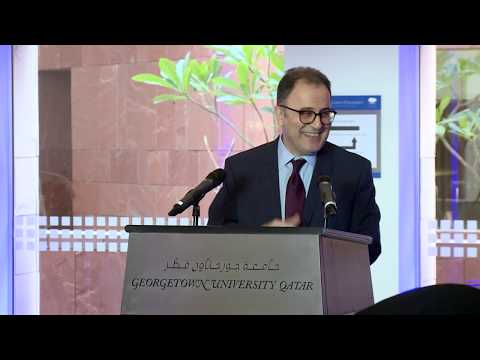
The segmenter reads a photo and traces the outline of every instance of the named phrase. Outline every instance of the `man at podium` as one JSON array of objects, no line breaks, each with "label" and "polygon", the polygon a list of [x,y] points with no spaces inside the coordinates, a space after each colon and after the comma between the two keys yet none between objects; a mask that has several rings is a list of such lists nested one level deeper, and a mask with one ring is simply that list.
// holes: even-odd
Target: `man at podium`
[{"label": "man at podium", "polygon": [[375,192],[370,161],[360,155],[349,152],[327,141],[330,129],[336,113],[331,106],[331,82],[320,70],[308,67],[295,67],[287,71],[278,86],[275,113],[282,133],[275,140],[227,158],[225,162],[226,175],[223,186],[209,208],[209,225],[288,226],[323,227],[324,223],[325,204],[321,200],[318,179],[328,179],[335,194],[335,215],[328,216],[328,228],[371,236],[373,241],[369,246],[370,265],[377,259],[381,252],[379,225],[380,212],[375,200]]}]

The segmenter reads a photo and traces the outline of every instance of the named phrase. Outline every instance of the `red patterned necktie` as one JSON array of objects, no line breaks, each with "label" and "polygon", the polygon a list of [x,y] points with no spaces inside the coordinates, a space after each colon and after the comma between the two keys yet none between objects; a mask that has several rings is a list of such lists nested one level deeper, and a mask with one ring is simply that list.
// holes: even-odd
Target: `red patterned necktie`
[{"label": "red patterned necktie", "polygon": [[[296,214],[300,215],[300,219],[302,219],[305,200],[305,190],[304,185],[299,173],[302,166],[306,163],[306,159],[298,159],[296,160],[290,160],[293,166],[293,170],[287,184],[285,207],[285,217],[286,219]],[[300,226],[302,225],[300,222]]]}]

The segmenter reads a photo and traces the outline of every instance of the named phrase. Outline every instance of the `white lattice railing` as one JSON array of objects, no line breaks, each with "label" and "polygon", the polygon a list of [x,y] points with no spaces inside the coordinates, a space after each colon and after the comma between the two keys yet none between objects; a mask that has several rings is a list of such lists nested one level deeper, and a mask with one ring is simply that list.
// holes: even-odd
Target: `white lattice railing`
[{"label": "white lattice railing", "polygon": [[464,257],[471,258],[479,257],[480,241],[480,231],[478,228],[478,220],[452,220],[444,219],[434,223],[435,229],[432,236],[429,236],[429,241],[435,245],[435,255],[441,257],[453,257],[460,258]]},{"label": "white lattice railing", "polygon": [[[176,217],[102,216],[39,216],[39,251],[112,252],[128,252],[128,233],[123,229],[127,225],[174,225],[187,226],[192,225],[192,219],[188,217]],[[429,255],[432,256],[461,258],[459,257],[473,258],[478,257],[480,252],[480,233],[477,220],[440,220],[431,222],[429,226]],[[207,224],[208,218],[201,218],[198,224],[203,225]]]},{"label": "white lattice railing", "polygon": [[[106,252],[127,252],[129,234],[123,229],[127,225],[174,225],[187,226],[192,225],[192,219],[187,217],[178,218],[174,217],[102,216],[39,216],[39,251],[45,251]],[[199,218],[199,225],[205,225],[209,218]]]}]

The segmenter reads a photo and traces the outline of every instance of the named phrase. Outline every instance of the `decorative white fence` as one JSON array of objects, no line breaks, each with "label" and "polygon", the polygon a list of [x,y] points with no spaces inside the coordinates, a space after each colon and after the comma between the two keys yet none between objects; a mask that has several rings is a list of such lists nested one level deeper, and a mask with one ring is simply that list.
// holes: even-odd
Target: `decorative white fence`
[{"label": "decorative white fence", "polygon": [[441,257],[451,257],[460,258],[464,257],[469,258],[474,258],[479,256],[480,240],[480,233],[477,220],[439,220],[436,225],[435,236],[429,238],[431,242],[435,242],[437,253],[434,255]]},{"label": "decorative white fence", "polygon": [[[192,217],[164,217],[110,216],[40,216],[38,221],[39,229],[39,251],[112,252],[126,252],[128,248],[128,240],[129,234],[123,229],[127,225],[173,225],[188,226],[192,225]],[[441,257],[474,258],[479,256],[480,242],[480,233],[477,220],[440,220],[431,222],[429,229],[429,255]],[[198,225],[205,225],[209,218],[201,218]]]},{"label": "decorative white fence", "polygon": [[[127,225],[172,225],[187,226],[192,225],[192,219],[185,217],[180,218],[174,217],[102,216],[39,216],[39,251],[46,251],[103,252],[127,252],[129,234],[123,229]],[[205,225],[209,218],[199,218],[199,225]]]}]

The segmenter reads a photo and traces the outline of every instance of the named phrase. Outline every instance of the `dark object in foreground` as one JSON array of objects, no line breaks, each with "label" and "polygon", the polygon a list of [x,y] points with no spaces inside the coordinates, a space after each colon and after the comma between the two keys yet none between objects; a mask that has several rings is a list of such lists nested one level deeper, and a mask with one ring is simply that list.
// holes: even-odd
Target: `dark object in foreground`
[{"label": "dark object in foreground", "polygon": [[386,299],[363,310],[354,315],[480,315],[480,290],[470,286],[458,284],[439,284],[416,289],[405,292]]}]

